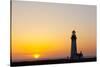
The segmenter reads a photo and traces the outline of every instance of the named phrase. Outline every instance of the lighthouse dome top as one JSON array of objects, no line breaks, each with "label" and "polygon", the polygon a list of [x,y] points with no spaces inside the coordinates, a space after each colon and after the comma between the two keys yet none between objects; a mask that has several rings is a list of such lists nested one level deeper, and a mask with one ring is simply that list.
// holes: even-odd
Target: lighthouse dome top
[{"label": "lighthouse dome top", "polygon": [[71,32],[74,34],[77,32],[74,30]]}]

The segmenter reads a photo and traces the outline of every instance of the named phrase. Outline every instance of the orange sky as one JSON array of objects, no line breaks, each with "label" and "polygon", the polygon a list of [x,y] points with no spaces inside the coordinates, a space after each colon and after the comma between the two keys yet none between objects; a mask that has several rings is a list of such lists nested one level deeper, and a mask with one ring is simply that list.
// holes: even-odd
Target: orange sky
[{"label": "orange sky", "polygon": [[77,40],[77,46],[78,52],[82,50],[84,56],[96,56],[96,6],[82,5],[63,4],[46,3],[32,2],[17,1],[13,1],[12,4],[12,57],[13,61],[30,60],[35,59],[33,56],[33,55],[38,54],[41,56],[37,59],[50,59],[61,58],[65,58],[70,55],[71,39],[70,40],[72,30],[74,29],[76,30]]}]

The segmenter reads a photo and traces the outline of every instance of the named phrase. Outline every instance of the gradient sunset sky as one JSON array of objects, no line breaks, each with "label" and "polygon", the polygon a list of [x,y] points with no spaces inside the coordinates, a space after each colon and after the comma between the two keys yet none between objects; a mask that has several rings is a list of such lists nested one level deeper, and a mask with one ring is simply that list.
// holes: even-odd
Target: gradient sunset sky
[{"label": "gradient sunset sky", "polygon": [[[65,4],[49,3],[35,2],[17,1],[13,1],[12,4],[12,60],[15,61],[31,60],[50,59],[65,58],[68,56],[70,57],[71,44],[71,40],[72,30],[74,30],[76,31],[77,41],[77,48],[78,52],[82,51],[85,58],[86,57],[92,57],[96,56],[96,6],[90,5],[92,6],[87,5],[83,5]],[[37,54],[38,58],[35,57]]]}]

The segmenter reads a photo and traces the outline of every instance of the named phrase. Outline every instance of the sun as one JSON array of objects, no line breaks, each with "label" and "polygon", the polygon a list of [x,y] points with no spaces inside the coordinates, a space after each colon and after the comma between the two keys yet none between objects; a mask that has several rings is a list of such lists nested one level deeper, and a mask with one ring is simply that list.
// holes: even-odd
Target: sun
[{"label": "sun", "polygon": [[33,58],[38,59],[40,56],[40,54],[33,54]]}]

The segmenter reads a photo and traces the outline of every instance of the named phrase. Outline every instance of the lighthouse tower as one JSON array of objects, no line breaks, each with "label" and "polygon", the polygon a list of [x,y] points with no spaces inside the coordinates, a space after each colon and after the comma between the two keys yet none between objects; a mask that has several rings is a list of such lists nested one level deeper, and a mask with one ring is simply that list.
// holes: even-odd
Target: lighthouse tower
[{"label": "lighthouse tower", "polygon": [[77,39],[75,30],[72,31],[71,42],[71,59],[76,59],[77,57],[77,48],[76,39]]}]

